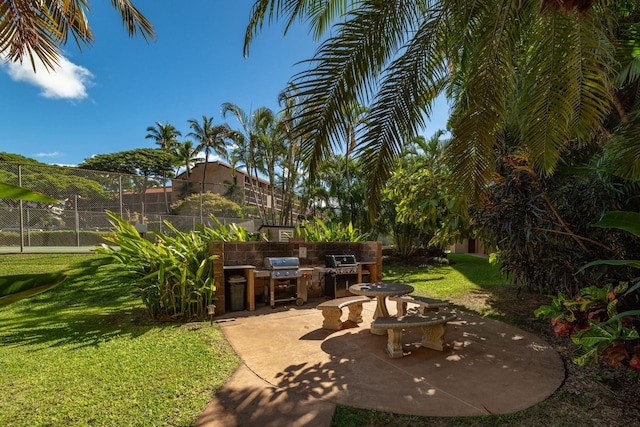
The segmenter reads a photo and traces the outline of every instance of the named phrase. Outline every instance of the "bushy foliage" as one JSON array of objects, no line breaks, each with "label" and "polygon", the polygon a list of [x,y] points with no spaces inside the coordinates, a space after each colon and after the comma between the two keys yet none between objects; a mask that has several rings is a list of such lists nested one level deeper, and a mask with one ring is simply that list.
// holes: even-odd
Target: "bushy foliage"
[{"label": "bushy foliage", "polygon": [[174,234],[170,237],[154,230],[156,241],[152,242],[142,237],[132,225],[114,213],[107,212],[115,229],[114,233],[105,239],[118,247],[103,245],[97,252],[108,255],[123,266],[123,273],[132,279],[132,284],[140,294],[149,314],[152,319],[174,319],[189,320],[195,318],[203,318],[207,313],[207,307],[214,299],[215,286],[211,269],[214,256],[209,255],[206,240],[196,232],[183,233],[173,227],[168,221],[163,224]]},{"label": "bushy foliage", "polygon": [[196,216],[200,214],[200,207],[202,203],[202,212],[204,216],[214,215],[221,218],[243,218],[242,208],[236,203],[218,194],[209,192],[206,192],[201,195],[197,193],[192,194],[177,202],[171,206],[173,211],[179,215],[183,215]]},{"label": "bushy foliage", "polygon": [[[576,297],[572,298],[560,293],[552,298],[551,304],[542,306],[535,311],[535,316],[550,320],[557,335],[570,335],[576,347],[572,358],[574,363],[582,365],[605,359],[610,365],[627,364],[636,374],[640,374],[640,277],[635,277],[631,282],[609,283],[603,286],[591,286],[581,289]],[[609,212],[595,226],[600,227],[612,227],[627,231],[636,236],[640,236],[640,214],[631,212]],[[597,260],[583,266],[580,271],[590,269],[596,266],[617,269],[626,266],[636,269],[640,268],[640,260]],[[630,283],[634,284],[629,288]]]},{"label": "bushy foliage", "polygon": [[557,336],[570,335],[576,347],[571,360],[579,366],[603,360],[613,366],[621,363],[625,363],[640,374],[640,311],[638,303],[640,283],[628,290],[628,283],[624,282],[615,287],[609,283],[602,288],[594,286],[583,288],[575,298],[568,298],[561,293],[553,297],[551,304],[542,306],[535,311],[535,316],[550,320]]},{"label": "bushy foliage", "polygon": [[487,245],[498,249],[497,256],[501,270],[510,276],[514,282],[540,292],[551,294],[558,292],[574,295],[582,288],[593,285],[600,286],[606,283],[632,279],[632,273],[628,270],[590,271],[586,274],[576,274],[582,265],[598,259],[623,258],[633,258],[640,254],[640,239],[617,230],[605,230],[593,227],[607,211],[621,208],[626,196],[622,191],[613,191],[611,184],[600,179],[595,173],[571,174],[565,178],[561,175],[542,177],[530,166],[525,158],[517,156],[506,156],[500,168],[500,173],[492,179],[482,200],[473,211],[472,218],[475,230]]},{"label": "bushy foliage", "polygon": [[250,233],[245,228],[235,224],[230,224],[226,226],[219,221],[215,216],[211,215],[210,219],[216,226],[215,228],[205,227],[201,225],[197,226],[202,236],[205,241],[221,241],[225,242],[236,241],[259,241],[266,240],[265,236],[261,233]]},{"label": "bushy foliage", "polygon": [[[370,237],[368,233],[361,233],[350,223],[346,226],[340,223],[336,224],[332,223],[326,223],[317,218],[313,221],[305,221],[303,225],[295,227],[295,233],[296,237],[304,237],[306,241],[315,242],[357,242],[366,240]],[[304,228],[304,235],[302,229],[302,228]]]}]

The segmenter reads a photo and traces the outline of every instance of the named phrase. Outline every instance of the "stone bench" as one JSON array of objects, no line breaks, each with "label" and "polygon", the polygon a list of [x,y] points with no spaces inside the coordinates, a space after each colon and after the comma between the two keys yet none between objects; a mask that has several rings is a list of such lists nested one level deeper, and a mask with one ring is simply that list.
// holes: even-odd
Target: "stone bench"
[{"label": "stone bench", "polygon": [[365,302],[369,302],[372,300],[365,296],[350,296],[329,300],[318,304],[317,309],[322,310],[323,316],[324,318],[322,327],[325,329],[336,330],[340,330],[342,327],[341,316],[342,318],[342,308],[349,307],[349,311],[348,320],[358,324],[363,322],[362,313],[363,308],[362,304]]},{"label": "stone bench", "polygon": [[430,314],[395,317],[379,317],[373,321],[372,326],[377,328],[386,329],[388,334],[387,352],[391,358],[399,358],[403,357],[402,344],[403,330],[411,328],[422,328],[422,337],[421,346],[428,348],[443,351],[444,339],[447,329],[447,322],[457,319],[457,315],[447,314],[443,315],[428,313]]},{"label": "stone bench", "polygon": [[395,301],[397,304],[397,316],[401,317],[407,315],[407,304],[411,303],[419,305],[420,309],[420,314],[424,314],[428,311],[433,311],[437,312],[439,308],[445,308],[449,306],[449,302],[415,295],[401,295],[399,296],[394,296],[387,298],[391,301]]}]

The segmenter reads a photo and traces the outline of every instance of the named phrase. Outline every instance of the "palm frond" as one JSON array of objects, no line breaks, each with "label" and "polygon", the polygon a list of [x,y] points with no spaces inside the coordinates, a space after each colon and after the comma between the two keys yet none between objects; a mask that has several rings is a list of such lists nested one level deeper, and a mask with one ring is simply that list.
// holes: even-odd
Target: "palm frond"
[{"label": "palm frond", "polygon": [[[504,135],[505,124],[510,113],[508,109],[509,101],[508,95],[517,87],[514,74],[521,29],[519,24],[530,9],[522,9],[518,0],[500,2],[486,2],[480,7],[475,3],[454,13],[452,18],[455,28],[468,28],[474,35],[473,39],[462,37],[452,40],[450,51],[455,62],[453,83],[456,102],[451,121],[454,134],[448,146],[446,155],[455,181],[460,184],[465,195],[473,197],[481,192],[493,171],[495,152],[494,148],[499,145]],[[460,2],[457,7],[463,7],[465,2]]]},{"label": "palm frond", "polygon": [[360,157],[367,172],[367,180],[370,190],[370,209],[375,210],[378,199],[375,195],[379,195],[395,164],[394,159],[403,149],[406,143],[416,135],[425,124],[425,118],[430,115],[432,102],[443,90],[448,79],[448,70],[445,58],[441,55],[443,27],[447,24],[442,10],[432,10],[418,29],[399,57],[391,63],[383,77],[376,98],[364,120],[368,125],[358,148]]},{"label": "palm frond", "polygon": [[133,4],[130,0],[111,0],[113,7],[120,12],[124,26],[130,36],[134,36],[140,33],[147,43],[150,40],[155,40],[155,31],[151,23],[147,19]]},{"label": "palm frond", "polygon": [[538,20],[529,37],[532,44],[529,61],[525,65],[528,77],[520,109],[523,124],[522,135],[533,156],[533,163],[539,169],[551,174],[559,158],[561,148],[569,144],[573,138],[578,144],[588,140],[610,110],[611,98],[606,76],[610,59],[611,46],[606,43],[604,35],[593,18],[579,16],[575,13],[559,13]]},{"label": "palm frond", "polygon": [[319,40],[330,29],[333,22],[340,17],[344,16],[358,4],[360,0],[256,0],[250,12],[250,20],[245,33],[244,50],[244,55],[248,56],[253,38],[259,33],[266,19],[268,23],[281,18],[286,21],[284,28],[285,35],[296,21],[307,21],[309,25],[309,32],[313,34],[314,39]]},{"label": "palm frond", "polygon": [[[36,68],[36,57],[48,69],[54,69],[58,62],[61,52],[61,46],[67,43],[70,35],[75,41],[79,48],[92,43],[93,37],[86,15],[89,10],[89,0],[71,0],[62,2],[54,0],[35,2],[28,0],[8,0],[0,3],[0,50],[9,61],[21,62],[27,55],[35,72]],[[146,40],[155,38],[155,33],[151,24],[133,5],[130,0],[112,0],[113,7],[121,13],[123,22],[130,35],[141,34]]]},{"label": "palm frond", "polygon": [[[310,174],[314,175],[320,162],[331,153],[331,149],[339,147],[342,141],[347,141],[348,130],[342,113],[351,105],[362,103],[373,96],[377,83],[376,79],[390,59],[397,53],[410,31],[415,25],[421,9],[419,5],[407,8],[407,2],[374,0],[364,2],[362,7],[350,15],[347,21],[336,26],[336,35],[324,42],[310,63],[313,68],[298,74],[293,80],[303,100],[302,111],[299,117],[300,124],[297,128],[297,134],[305,137],[302,147],[303,156],[309,160]],[[399,9],[398,3],[403,3]]]}]

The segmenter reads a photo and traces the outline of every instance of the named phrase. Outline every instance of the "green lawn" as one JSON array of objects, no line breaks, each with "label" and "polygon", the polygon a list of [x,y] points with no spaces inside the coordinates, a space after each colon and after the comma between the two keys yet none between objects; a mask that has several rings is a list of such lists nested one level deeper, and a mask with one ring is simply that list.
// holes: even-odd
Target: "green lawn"
[{"label": "green lawn", "polygon": [[0,275],[65,271],[69,276],[67,281],[47,292],[0,309],[0,359],[2,366],[0,381],[0,426],[139,425],[191,425],[211,398],[238,366],[239,361],[221,334],[217,324],[206,322],[183,325],[149,322],[139,297],[133,294],[130,284],[117,281],[109,272],[112,267],[103,265],[106,258],[96,255],[5,255],[0,257]]},{"label": "green lawn", "polygon": [[[191,426],[206,404],[239,365],[239,361],[221,334],[218,326],[203,322],[184,325],[150,322],[138,297],[132,293],[130,284],[116,281],[109,265],[104,265],[106,258],[96,255],[8,255],[0,256],[0,275],[65,271],[70,278],[54,289],[0,310],[0,426],[132,426]],[[533,296],[518,296],[516,287],[509,285],[486,259],[467,255],[450,255],[451,265],[432,267],[404,267],[391,264],[383,266],[383,280],[410,283],[418,294],[445,299],[481,314],[513,321],[517,316],[531,318]],[[472,426],[516,426],[579,425],[585,419],[602,419],[602,410],[590,410],[590,397],[572,394],[570,388],[584,390],[584,378],[567,377],[567,382],[578,381],[566,391],[560,390],[539,405],[512,415],[459,418],[417,417],[338,406],[331,425],[338,427],[427,426],[431,427]]]}]

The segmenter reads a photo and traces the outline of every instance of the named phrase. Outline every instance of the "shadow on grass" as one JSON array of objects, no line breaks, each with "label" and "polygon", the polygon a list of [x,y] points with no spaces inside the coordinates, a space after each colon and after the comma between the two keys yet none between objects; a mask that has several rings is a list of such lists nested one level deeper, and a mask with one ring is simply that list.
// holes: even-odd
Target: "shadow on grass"
[{"label": "shadow on grass", "polygon": [[101,257],[73,264],[66,273],[67,280],[52,290],[9,306],[0,313],[0,344],[5,345],[38,346],[63,346],[80,347],[95,346],[116,336],[135,338],[153,329],[159,328],[158,324],[150,321],[138,295],[134,291],[132,286],[119,275],[115,267],[110,265],[108,259]]}]

